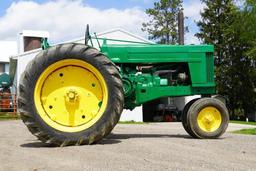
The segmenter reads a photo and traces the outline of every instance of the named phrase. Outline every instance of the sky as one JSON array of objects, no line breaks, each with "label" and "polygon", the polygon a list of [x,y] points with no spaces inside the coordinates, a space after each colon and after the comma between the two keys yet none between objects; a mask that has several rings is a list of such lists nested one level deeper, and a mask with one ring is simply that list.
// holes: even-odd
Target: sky
[{"label": "sky", "polygon": [[[83,36],[86,24],[89,24],[92,32],[101,32],[115,28],[122,28],[128,31],[143,37],[146,38],[148,37],[147,33],[141,31],[141,26],[143,22],[147,22],[149,19],[145,12],[146,8],[152,8],[155,0],[28,0],[15,0],[13,1],[9,0],[0,0],[0,40],[17,40],[17,33],[25,29],[32,30],[40,30],[49,31],[50,35],[50,42],[59,42],[68,40]],[[189,18],[185,21],[185,25],[189,27],[189,33],[186,33],[185,40],[185,44],[199,44],[198,39],[193,35],[199,30],[194,22],[200,20],[200,12],[204,6],[199,0],[184,0],[183,6],[185,15]]]}]

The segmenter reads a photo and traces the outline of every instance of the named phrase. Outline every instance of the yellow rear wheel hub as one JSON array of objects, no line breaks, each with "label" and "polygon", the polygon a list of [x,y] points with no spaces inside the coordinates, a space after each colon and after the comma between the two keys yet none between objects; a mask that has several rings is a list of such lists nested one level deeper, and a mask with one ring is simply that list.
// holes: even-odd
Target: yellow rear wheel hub
[{"label": "yellow rear wheel hub", "polygon": [[40,76],[36,84],[34,94],[35,104],[40,117],[50,126],[58,130],[65,132],[76,132],[84,130],[90,127],[98,121],[106,109],[108,97],[108,90],[104,79],[100,72],[95,67],[88,63],[81,60],[69,59],[67,60],[62,60],[49,66]]},{"label": "yellow rear wheel hub", "polygon": [[200,129],[206,132],[213,132],[217,130],[220,126],[222,121],[221,113],[220,112],[217,108],[213,107],[204,107],[199,113],[197,118],[197,122]]}]

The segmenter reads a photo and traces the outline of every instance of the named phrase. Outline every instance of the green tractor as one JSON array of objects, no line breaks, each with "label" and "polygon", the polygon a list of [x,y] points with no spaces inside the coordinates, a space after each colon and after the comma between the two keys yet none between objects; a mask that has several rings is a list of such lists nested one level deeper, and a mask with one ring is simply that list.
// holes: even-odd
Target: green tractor
[{"label": "green tractor", "polygon": [[[85,38],[85,44],[76,44],[74,43],[62,44],[50,47],[44,39],[42,45],[44,50],[37,55],[27,66],[21,77],[18,93],[18,106],[19,112],[23,121],[28,128],[30,132],[43,142],[53,144],[57,146],[78,145],[96,143],[109,134],[119,120],[121,114],[123,109],[133,109],[150,101],[164,97],[176,97],[194,95],[201,95],[202,98],[190,101],[184,108],[182,118],[182,123],[188,134],[195,138],[218,138],[224,133],[228,125],[229,117],[228,111],[224,103],[216,98],[210,98],[215,93],[214,70],[214,48],[210,45],[164,45],[109,39],[102,39],[103,43],[100,47],[100,50],[88,45],[89,41],[100,38],[90,36],[88,29]],[[115,41],[121,41],[123,44],[108,44],[108,40]]]}]

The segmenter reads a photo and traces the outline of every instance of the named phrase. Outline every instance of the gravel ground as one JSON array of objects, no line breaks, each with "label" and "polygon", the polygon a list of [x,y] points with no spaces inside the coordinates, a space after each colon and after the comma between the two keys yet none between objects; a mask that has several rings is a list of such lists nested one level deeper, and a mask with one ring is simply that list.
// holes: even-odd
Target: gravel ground
[{"label": "gravel ground", "polygon": [[253,127],[253,126],[234,124],[230,124],[227,133],[224,134],[221,139],[213,140],[200,140],[190,138],[183,129],[181,123],[162,123],[140,124],[136,125],[132,124],[118,124],[110,135],[99,144],[87,146],[76,146],[60,148],[55,147],[51,147],[40,142],[28,131],[21,121],[0,121],[0,161],[1,159],[0,170],[4,171],[11,170],[19,171],[26,170],[36,171],[47,170],[105,170],[113,171],[116,170],[143,170],[147,171],[152,170],[213,170],[256,170],[256,136],[231,134],[230,131],[244,128]]}]

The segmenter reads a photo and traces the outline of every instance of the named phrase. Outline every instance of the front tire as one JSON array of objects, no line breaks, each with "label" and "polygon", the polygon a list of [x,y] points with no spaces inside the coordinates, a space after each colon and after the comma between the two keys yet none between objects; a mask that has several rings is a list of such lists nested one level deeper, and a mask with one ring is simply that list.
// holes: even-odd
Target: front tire
[{"label": "front tire", "polygon": [[200,98],[195,98],[197,99],[194,99],[188,102],[185,106],[182,113],[182,119],[181,117],[183,127],[188,134],[193,137],[195,137],[195,136],[191,130],[188,119],[188,111],[192,104],[198,100]]},{"label": "front tire", "polygon": [[229,114],[227,109],[223,102],[217,99],[213,98],[203,98],[194,102],[190,107],[187,114],[188,124],[189,128],[192,134],[195,138],[208,139],[217,138],[221,136],[226,130],[228,125],[229,119]]},{"label": "front tire", "polygon": [[97,142],[110,133],[118,121],[122,112],[124,100],[123,93],[123,85],[118,71],[114,64],[109,59],[94,48],[80,44],[71,43],[54,46],[40,53],[29,63],[21,77],[19,88],[18,105],[21,118],[32,134],[38,137],[41,141],[59,146],[90,144]]}]

